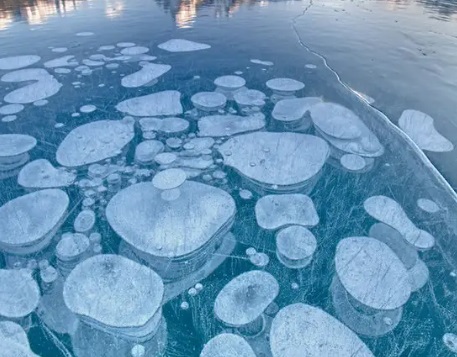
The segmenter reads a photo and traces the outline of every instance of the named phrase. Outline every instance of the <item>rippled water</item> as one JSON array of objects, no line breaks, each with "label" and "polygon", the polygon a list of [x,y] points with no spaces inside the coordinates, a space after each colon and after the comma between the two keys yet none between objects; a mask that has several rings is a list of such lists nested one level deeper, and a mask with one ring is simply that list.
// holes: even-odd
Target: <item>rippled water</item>
[{"label": "rippled water", "polygon": [[[449,356],[457,350],[456,270],[457,199],[451,186],[457,181],[454,162],[455,126],[455,19],[453,3],[393,2],[174,2],[130,1],[0,2],[0,112],[0,228],[1,272],[0,319],[20,323],[16,335],[2,325],[0,343],[7,356],[38,354],[42,356],[225,356],[287,356]],[[196,41],[197,51],[175,52],[165,50],[183,43],[166,42],[174,38]],[[434,118],[435,133],[427,116],[406,112],[401,126],[413,140],[395,125],[405,109],[419,110]],[[270,81],[284,76],[294,81]],[[9,61],[2,58],[27,55]]]}]

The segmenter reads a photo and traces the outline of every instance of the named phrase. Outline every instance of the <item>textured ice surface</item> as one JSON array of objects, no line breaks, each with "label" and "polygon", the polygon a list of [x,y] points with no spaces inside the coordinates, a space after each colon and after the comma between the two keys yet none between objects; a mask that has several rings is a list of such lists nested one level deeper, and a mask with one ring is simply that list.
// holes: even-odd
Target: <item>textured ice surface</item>
[{"label": "textured ice surface", "polygon": [[259,226],[264,229],[273,230],[289,225],[301,225],[307,227],[313,227],[319,223],[319,218],[311,198],[302,194],[285,194],[283,195],[268,195],[261,198],[257,201],[255,208],[256,219]]},{"label": "textured ice surface", "polygon": [[28,135],[18,134],[2,134],[0,137],[0,159],[8,157],[17,156],[26,153],[35,147],[38,141],[33,137]]},{"label": "textured ice surface", "polygon": [[0,269],[0,282],[1,286],[0,303],[0,316],[13,319],[23,317],[28,315],[37,307],[40,297],[40,291],[38,285],[32,277],[28,270],[10,270]]},{"label": "textured ice surface", "polygon": [[374,218],[394,228],[399,231],[405,240],[418,249],[429,249],[433,247],[435,243],[435,238],[429,233],[416,227],[412,221],[410,220],[405,212],[398,202],[386,196],[373,196],[364,201],[364,207],[368,214],[369,214]]},{"label": "textured ice surface", "polygon": [[0,70],[13,70],[18,69],[29,66],[38,62],[41,60],[40,56],[34,55],[21,55],[23,56],[18,56],[6,57],[0,58]]},{"label": "textured ice surface", "polygon": [[122,78],[121,83],[123,87],[130,88],[134,88],[142,86],[147,84],[155,80],[170,70],[172,66],[160,64],[146,63],[140,70],[132,74],[126,76]]},{"label": "textured ice surface", "polygon": [[[154,187],[153,183],[140,183],[129,187],[119,192],[109,203],[106,210],[106,214],[109,224],[123,239],[134,247],[149,254],[162,257],[177,257],[186,255],[202,247],[234,216],[236,210],[234,201],[231,196],[224,191],[214,187],[195,182],[187,181],[180,188],[181,194],[178,200],[170,201],[163,201],[160,197],[161,191]],[[145,236],[144,232],[149,232]]]},{"label": "textured ice surface", "polygon": [[122,149],[133,139],[134,135],[133,122],[128,120],[100,120],[77,127],[68,134],[59,146],[56,153],[56,159],[61,165],[69,167],[77,167],[97,162],[120,154]]},{"label": "textured ice surface", "polygon": [[300,98],[284,99],[277,102],[273,110],[272,114],[273,118],[279,121],[286,122],[291,122],[296,121],[302,119],[312,106],[323,101],[319,98],[315,97],[306,97],[304,98]]},{"label": "textured ice surface", "polygon": [[32,161],[24,166],[19,173],[18,178],[18,184],[27,188],[55,188],[69,186],[75,181],[76,175],[64,169],[55,168],[47,159],[38,159],[33,161]]},{"label": "textured ice surface", "polygon": [[434,128],[434,119],[426,114],[416,110],[409,109],[404,111],[399,119],[398,124],[401,129],[423,150],[435,152],[446,152],[454,150],[454,145]]},{"label": "textured ice surface", "polygon": [[169,52],[186,52],[197,51],[211,48],[211,46],[206,44],[200,43],[195,42],[183,39],[172,39],[158,45],[159,49],[165,50]]},{"label": "textured ice surface", "polygon": [[116,110],[136,116],[166,116],[182,114],[183,110],[180,100],[181,94],[177,91],[169,90],[166,91],[155,93],[125,100],[119,103],[116,107]]},{"label": "textured ice surface", "polygon": [[[10,201],[0,207],[0,245],[3,247],[10,247],[34,244],[42,240],[61,223],[69,205],[69,198],[66,193],[58,189],[47,189],[20,196]],[[43,216],[43,212],[47,212],[44,220]]]},{"label": "textured ice surface", "polygon": [[219,293],[214,304],[214,312],[218,319],[228,325],[237,327],[245,325],[256,320],[273,301],[279,293],[279,285],[276,279],[270,274],[263,271],[254,270],[242,274],[231,280]]},{"label": "textured ice surface", "polygon": [[281,132],[258,132],[238,136],[230,139],[220,146],[218,150],[224,158],[224,163],[232,167],[243,176],[264,185],[291,186],[303,184],[318,174],[328,157],[329,153],[329,148],[325,141],[312,135]]},{"label": "textured ice surface", "polygon": [[256,355],[247,341],[242,337],[238,335],[229,333],[223,333],[214,337],[206,343],[199,357],[256,357]]},{"label": "textured ice surface", "polygon": [[78,265],[70,274],[65,282],[63,294],[65,302],[71,311],[79,315],[93,320],[104,325],[115,327],[138,327],[143,326],[150,321],[157,312],[162,301],[164,290],[162,279],[151,269],[123,257],[115,255],[99,255],[88,259]]},{"label": "textured ice surface", "polygon": [[341,240],[338,244],[335,256],[335,269],[342,284],[349,294],[355,299],[364,305],[379,310],[394,310],[404,305],[409,299],[411,292],[411,286],[406,268],[396,254],[385,244],[373,238],[367,237],[351,237]]},{"label": "textured ice surface", "polygon": [[219,137],[230,136],[242,133],[260,130],[266,125],[265,116],[261,113],[255,113],[245,117],[228,114],[226,115],[216,115],[203,117],[198,120],[198,127],[199,131],[197,135],[202,136]]},{"label": "textured ice surface", "polygon": [[308,305],[299,303],[286,306],[280,310],[273,320],[270,333],[270,344],[273,357],[297,357],[301,356],[318,357],[330,356],[349,357],[373,357],[373,355],[367,346],[360,340],[356,334],[339,321],[321,309]]}]

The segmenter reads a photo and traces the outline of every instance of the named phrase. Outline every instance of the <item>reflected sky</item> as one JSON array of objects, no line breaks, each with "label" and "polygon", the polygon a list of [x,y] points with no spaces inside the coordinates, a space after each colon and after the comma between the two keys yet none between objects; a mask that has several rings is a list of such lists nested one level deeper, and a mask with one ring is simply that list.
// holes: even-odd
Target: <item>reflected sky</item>
[{"label": "reflected sky", "polygon": [[[44,24],[52,17],[65,17],[76,11],[91,7],[104,5],[104,15],[108,18],[115,18],[121,16],[128,4],[125,0],[18,0],[0,0],[0,30],[5,30],[17,22],[22,22],[32,25]],[[173,18],[178,28],[191,28],[199,16],[230,17],[242,6],[267,6],[270,0],[155,0],[160,7]],[[430,0],[378,0],[385,4],[386,9],[394,11],[408,6],[412,3],[420,4],[434,18],[445,21],[451,21],[457,14],[457,0],[451,0],[440,1]]]}]

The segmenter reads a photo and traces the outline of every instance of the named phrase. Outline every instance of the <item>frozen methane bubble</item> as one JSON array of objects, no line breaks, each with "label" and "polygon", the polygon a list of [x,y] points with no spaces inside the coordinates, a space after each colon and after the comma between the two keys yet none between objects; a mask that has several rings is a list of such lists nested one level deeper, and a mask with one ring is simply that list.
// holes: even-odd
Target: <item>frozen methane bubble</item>
[{"label": "frozen methane bubble", "polygon": [[[276,103],[272,113],[272,117],[276,120],[284,123],[285,124],[296,124],[301,122],[305,119],[305,115],[309,112],[310,108],[316,104],[322,102],[322,99],[317,97],[306,97],[302,98],[295,98],[285,99],[281,100]],[[311,121],[309,118],[306,123],[306,127],[311,126]]]},{"label": "frozen methane bubble", "polygon": [[151,164],[154,162],[154,158],[160,153],[164,151],[164,147],[163,143],[157,140],[147,140],[138,144],[135,150],[134,158],[136,163],[143,164]]},{"label": "frozen methane bubble", "polygon": [[343,167],[350,171],[356,172],[364,169],[367,165],[367,161],[362,157],[358,155],[352,154],[345,154],[340,158],[340,162]]},{"label": "frozen methane bubble", "polygon": [[250,62],[256,64],[267,66],[273,66],[274,64],[274,63],[270,61],[266,61],[258,59],[251,59]]},{"label": "frozen methane bubble", "polygon": [[422,260],[418,259],[418,260],[414,266],[410,269],[408,271],[409,276],[409,280],[411,287],[412,292],[416,291],[420,289],[425,286],[429,279],[430,274],[427,266]]},{"label": "frozen methane bubble", "polygon": [[214,83],[216,86],[222,90],[227,91],[233,91],[243,88],[246,83],[246,82],[242,77],[233,75],[225,75],[227,76],[222,76],[215,79]]},{"label": "frozen methane bubble", "polygon": [[24,109],[24,105],[20,104],[6,104],[8,105],[1,106],[0,109],[0,115],[9,115],[18,113]]},{"label": "frozen methane bubble", "polygon": [[457,353],[457,335],[453,333],[445,333],[442,338],[443,342],[448,349],[448,350],[452,352]]},{"label": "frozen methane bubble", "polygon": [[[363,122],[357,115],[348,109],[338,104],[325,102],[314,105],[310,110],[310,115],[318,133],[329,142],[337,149],[333,154],[340,158],[341,152],[354,154],[366,157],[376,157],[380,156],[384,153],[384,149],[376,136]],[[337,150],[340,154],[336,154]]]},{"label": "frozen methane bubble", "polygon": [[59,53],[63,53],[67,51],[69,49],[66,47],[55,47],[57,48],[53,48],[52,51],[52,52]]},{"label": "frozen methane bubble", "polygon": [[300,191],[305,188],[311,190],[318,177],[320,171],[329,156],[329,145],[322,139],[311,135],[283,132],[257,132],[237,136],[230,139],[220,146],[218,150],[224,158],[224,164],[233,168],[256,187],[270,190],[274,192],[289,192]]},{"label": "frozen methane bubble", "polygon": [[39,357],[37,354],[33,353],[31,349],[11,339],[6,339],[0,338],[0,348],[2,355],[2,357]]},{"label": "frozen methane bubble", "polygon": [[50,60],[44,63],[44,67],[49,68],[66,67],[71,66],[73,65],[75,56],[73,55],[68,55]]},{"label": "frozen methane bubble", "polygon": [[94,325],[118,328],[141,328],[153,322],[157,323],[153,318],[160,313],[164,290],[162,279],[151,269],[118,255],[97,255],[82,262],[73,269],[65,282],[63,292],[64,300],[68,308],[84,321]]},{"label": "frozen methane bubble", "polygon": [[159,77],[168,72],[172,67],[169,65],[150,63],[145,63],[140,70],[132,74],[126,76],[122,78],[121,83],[123,87],[130,88],[135,88],[139,87],[156,82]]},{"label": "frozen methane bubble", "polygon": [[289,268],[301,268],[305,267],[310,263],[315,251],[317,247],[317,242],[315,236],[306,227],[295,225],[294,225],[281,229],[276,235],[276,253],[279,261]]},{"label": "frozen methane bubble", "polygon": [[17,269],[10,270],[0,269],[0,284],[1,288],[0,301],[0,316],[4,318],[18,319],[26,316],[33,312],[38,305],[40,298],[40,291],[38,285],[28,270],[15,270]]},{"label": "frozen methane bubble", "polygon": [[162,165],[168,165],[176,161],[177,159],[177,155],[174,153],[166,152],[165,152],[157,154],[154,158],[154,160],[157,164]]},{"label": "frozen methane bubble", "polygon": [[122,48],[126,48],[135,46],[135,43],[131,42],[120,42],[116,44],[116,46]]},{"label": "frozen methane bubble", "polygon": [[81,111],[79,112],[86,113],[90,113],[96,110],[97,109],[95,105],[83,105],[85,106],[81,106],[79,110]]},{"label": "frozen methane bubble", "polygon": [[294,95],[295,92],[304,88],[305,87],[304,83],[293,79],[287,78],[276,78],[270,80],[266,82],[266,86],[272,90],[276,94],[280,95],[289,96]]},{"label": "frozen methane bubble", "polygon": [[190,123],[186,120],[181,118],[175,117],[171,117],[162,119],[152,118],[141,118],[139,122],[142,132],[157,132],[168,135],[175,135],[182,134],[189,129]]},{"label": "frozen methane bubble", "polygon": [[200,357],[256,357],[256,355],[249,343],[242,337],[238,335],[229,333],[222,333],[217,335],[210,340],[205,344],[201,353],[200,352]]},{"label": "frozen methane bubble", "polygon": [[0,340],[4,340],[9,339],[27,348],[30,348],[29,341],[26,333],[22,327],[18,324],[14,322],[10,321],[0,321]]},{"label": "frozen methane bubble", "polygon": [[4,98],[5,102],[19,104],[27,104],[42,100],[54,95],[59,91],[62,86],[55,78],[44,69],[38,68],[32,68],[30,69],[23,69],[7,73],[1,77],[1,81],[6,82],[34,82],[23,87],[14,90],[6,95]]},{"label": "frozen methane bubble", "polygon": [[406,241],[418,249],[423,250],[429,249],[433,247],[435,243],[435,238],[429,233],[416,227],[414,223],[410,220],[405,212],[398,202],[388,197],[379,195],[380,196],[373,196],[365,200],[364,207],[367,213],[374,218],[392,227],[398,231]]},{"label": "frozen methane bubble", "polygon": [[122,112],[135,116],[168,116],[182,114],[183,108],[180,101],[181,94],[179,91],[169,90],[167,91],[159,92],[143,96],[133,98],[125,100],[116,105],[116,109]]},{"label": "frozen methane bubble", "polygon": [[399,119],[398,124],[401,129],[423,150],[434,152],[448,152],[454,150],[454,145],[434,128],[434,119],[428,115],[419,111],[410,109],[404,111]]},{"label": "frozen methane bubble", "polygon": [[249,107],[254,106],[259,107],[263,107],[265,104],[266,95],[262,92],[257,90],[249,89],[241,91],[240,91],[234,94],[234,99],[238,106],[241,108]]},{"label": "frozen methane bubble", "polygon": [[[89,238],[85,235],[80,233],[65,235],[58,243],[56,247],[56,256],[58,259],[57,263],[61,269],[62,262],[67,263],[65,267],[70,267],[68,263],[74,260],[75,266],[78,262],[78,258],[82,258],[85,252],[86,253],[90,246],[90,242]],[[68,274],[64,274],[65,277]]]},{"label": "frozen methane bubble", "polygon": [[74,183],[77,176],[73,173],[61,168],[55,168],[47,159],[38,159],[33,161],[32,161],[24,166],[19,173],[18,178],[18,184],[26,188],[56,188],[69,186]]},{"label": "frozen methane bubble", "polygon": [[[41,250],[50,243],[53,236],[63,222],[69,205],[69,198],[65,192],[59,189],[46,189],[18,197],[8,202],[0,207],[0,248],[9,252],[14,252],[21,248],[33,251]],[[38,246],[42,249],[35,249],[31,246]]]},{"label": "frozen methane bubble", "polygon": [[187,177],[185,172],[181,169],[176,168],[172,168],[160,172],[155,175],[152,180],[154,187],[160,190],[169,190],[177,188],[181,186],[185,182]]},{"label": "frozen methane bubble", "polygon": [[200,92],[195,94],[191,97],[191,101],[196,108],[205,111],[216,111],[220,109],[225,107],[226,103],[226,98],[223,94],[215,92]]},{"label": "frozen methane bubble", "polygon": [[211,46],[206,44],[200,43],[195,42],[183,39],[172,39],[158,45],[158,48],[165,50],[169,52],[189,52],[203,50],[211,48]]},{"label": "frozen methane bubble", "polygon": [[255,113],[245,117],[228,114],[226,115],[215,115],[202,117],[198,121],[198,135],[204,137],[223,137],[248,132],[256,131],[264,128],[266,124],[264,113]]},{"label": "frozen methane bubble", "polygon": [[148,52],[149,50],[149,48],[141,46],[131,46],[133,47],[128,47],[121,50],[121,54],[123,55],[130,56],[134,56],[143,54]]},{"label": "frozen methane bubble", "polygon": [[426,212],[431,213],[437,213],[440,209],[440,207],[433,201],[429,199],[424,198],[420,198],[417,200],[417,204],[419,208]]},{"label": "frozen methane bubble", "polygon": [[0,134],[0,163],[9,158],[13,158],[25,154],[36,146],[37,140],[33,137],[28,135],[16,134]]},{"label": "frozen methane bubble", "polygon": [[178,198],[170,201],[161,199],[162,190],[157,189],[152,182],[143,182],[128,187],[117,193],[108,204],[106,211],[107,221],[117,234],[134,249],[137,255],[141,256],[142,261],[155,268],[164,279],[172,279],[179,278],[204,264],[208,260],[201,255],[209,254],[228,232],[233,222],[236,209],[234,200],[229,194],[218,188],[196,182],[186,181],[179,188],[180,194]]},{"label": "frozen methane bubble", "polygon": [[123,120],[103,120],[91,122],[78,127],[71,131],[65,138],[59,146],[56,153],[56,158],[60,165],[71,167],[77,167],[94,163],[119,155],[121,151],[134,137],[134,122],[130,120],[125,119]]},{"label": "frozen methane bubble", "polygon": [[93,228],[95,224],[96,220],[96,216],[94,211],[88,209],[84,209],[79,213],[74,222],[74,228],[75,232],[86,233],[90,232]]},{"label": "frozen methane bubble", "polygon": [[313,202],[309,196],[301,194],[284,194],[282,195],[266,195],[258,200],[255,207],[255,212],[257,223],[261,228],[269,230],[275,230],[282,227],[290,225],[300,225],[306,227],[313,227],[319,223],[319,218]]},{"label": "frozen methane bubble", "polygon": [[214,305],[214,311],[217,318],[229,326],[235,327],[239,327],[253,322],[262,315],[265,309],[272,303],[279,293],[279,285],[276,279],[270,274],[266,272],[257,270],[253,270],[237,276],[224,286],[217,296]]},{"label": "frozen methane bubble", "polygon": [[404,305],[408,300],[412,291],[408,273],[402,262],[394,252],[385,244],[376,239],[368,237],[350,237],[342,240],[338,243],[335,256],[335,268],[339,279],[345,290],[356,300],[362,304],[377,310],[394,310]]},{"label": "frozen methane bubble", "polygon": [[16,56],[6,57],[0,58],[0,70],[14,70],[26,67],[36,63],[40,61],[42,57],[35,55],[23,55],[21,56]]},{"label": "frozen methane bubble", "polygon": [[318,308],[300,303],[285,306],[280,310],[273,320],[270,332],[270,346],[273,357],[296,357],[300,356],[315,357],[333,356],[344,357],[374,357],[370,350],[356,334],[342,323],[335,318]]},{"label": "frozen methane bubble", "polygon": [[82,37],[87,37],[92,36],[95,34],[92,32],[80,32],[75,34],[77,35],[75,36]]},{"label": "frozen methane bubble", "polygon": [[397,255],[407,269],[411,269],[418,263],[419,257],[416,249],[406,241],[404,240],[399,232],[393,228],[383,223],[376,223],[371,226],[369,232],[369,236],[375,238],[380,241],[386,244]]}]

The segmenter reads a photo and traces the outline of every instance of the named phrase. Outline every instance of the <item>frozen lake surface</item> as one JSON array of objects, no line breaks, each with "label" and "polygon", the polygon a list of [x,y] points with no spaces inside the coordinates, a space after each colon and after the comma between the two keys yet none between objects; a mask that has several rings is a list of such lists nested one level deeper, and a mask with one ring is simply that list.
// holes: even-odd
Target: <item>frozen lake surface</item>
[{"label": "frozen lake surface", "polygon": [[457,356],[457,206],[456,131],[457,57],[455,52],[457,7],[451,2],[327,1],[318,3],[303,1],[122,1],[49,1],[13,2],[0,0],[0,355],[5,356],[82,357],[105,356],[234,357]]}]

